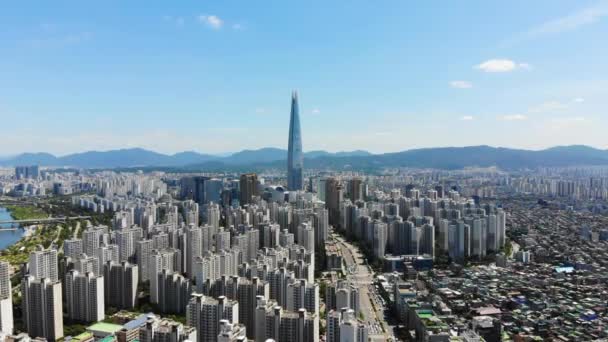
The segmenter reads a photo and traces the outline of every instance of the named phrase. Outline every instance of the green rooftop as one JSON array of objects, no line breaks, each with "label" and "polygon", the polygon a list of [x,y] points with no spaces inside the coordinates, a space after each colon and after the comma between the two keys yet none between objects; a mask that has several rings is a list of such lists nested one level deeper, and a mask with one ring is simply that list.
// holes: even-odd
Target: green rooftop
[{"label": "green rooftop", "polygon": [[415,311],[417,315],[417,316],[421,318],[422,319],[429,319],[435,316],[432,310],[417,310]]},{"label": "green rooftop", "polygon": [[84,332],[72,338],[72,341],[80,341],[87,340],[93,337],[93,334],[89,332]]},{"label": "green rooftop", "polygon": [[98,331],[110,334],[114,334],[115,332],[120,330],[122,329],[122,325],[113,324],[109,323],[102,322],[98,322],[88,327],[87,330],[92,331]]},{"label": "green rooftop", "polygon": [[97,342],[112,342],[116,340],[115,336],[111,335],[109,335],[100,340]]}]

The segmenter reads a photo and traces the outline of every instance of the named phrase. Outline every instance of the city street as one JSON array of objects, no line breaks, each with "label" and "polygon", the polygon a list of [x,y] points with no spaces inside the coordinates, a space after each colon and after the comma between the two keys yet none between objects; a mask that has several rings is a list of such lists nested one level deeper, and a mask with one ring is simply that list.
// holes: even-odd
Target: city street
[{"label": "city street", "polygon": [[372,341],[388,341],[395,340],[394,335],[384,318],[384,308],[381,302],[380,297],[373,285],[373,278],[374,274],[370,267],[364,264],[364,258],[357,247],[349,243],[340,236],[335,236],[340,243],[343,257],[346,264],[347,274],[347,278],[360,290],[360,306],[366,323],[369,327],[369,336]]}]

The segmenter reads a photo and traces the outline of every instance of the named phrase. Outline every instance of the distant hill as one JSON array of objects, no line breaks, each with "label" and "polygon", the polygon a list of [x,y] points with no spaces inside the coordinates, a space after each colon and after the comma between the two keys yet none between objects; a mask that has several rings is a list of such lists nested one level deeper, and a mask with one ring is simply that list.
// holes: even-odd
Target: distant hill
[{"label": "distant hill", "polygon": [[515,169],[545,167],[556,167],[586,165],[608,165],[608,150],[601,150],[585,146],[571,146],[557,147],[539,151],[503,148],[498,148],[487,146],[473,146],[469,147],[454,147],[415,149],[407,151],[366,156],[337,157],[329,158],[322,157],[310,160],[305,165],[312,167],[326,167],[336,169],[348,168],[359,169],[365,169],[383,167],[403,167],[449,169],[458,169],[475,166],[480,167],[496,166],[503,169]]},{"label": "distant hill", "polygon": [[320,150],[316,151],[311,151],[307,152],[304,154],[305,158],[312,158],[323,157],[334,156],[339,157],[362,156],[370,156],[373,155],[369,152],[361,150],[357,150],[348,152],[343,152],[345,151],[340,152],[332,153]]},{"label": "distant hill", "polygon": [[[364,151],[341,152],[311,151],[305,153],[305,166],[312,168],[345,169],[376,169],[384,167],[399,167],[453,169],[460,169],[466,167],[485,167],[494,166],[504,169],[513,169],[586,165],[608,165],[608,150],[601,150],[586,146],[577,145],[573,146],[560,146],[538,151],[480,146],[431,148],[417,149],[393,153],[374,154]],[[44,166],[63,166],[83,168],[112,168],[161,167],[182,168],[192,170],[247,169],[245,168],[283,167],[287,156],[287,150],[276,148],[265,148],[254,150],[245,150],[226,156],[218,156],[190,151],[169,155],[138,148],[106,151],[92,151],[57,157],[47,153],[27,153],[0,160],[0,165],[7,166],[38,164]]]},{"label": "distant hill", "polygon": [[245,150],[237,152],[220,160],[228,164],[241,164],[264,163],[272,162],[287,159],[287,151],[282,149],[269,147],[256,150]]},{"label": "distant hill", "polygon": [[57,165],[57,157],[51,154],[47,153],[24,153],[13,157],[9,157],[4,159],[0,161],[0,165],[9,165],[13,166],[18,165],[36,165],[34,164],[43,165]]},{"label": "distant hill", "polygon": [[[169,155],[138,148],[105,151],[90,151],[58,157],[48,153],[25,153],[12,157],[8,157],[0,160],[0,166],[32,165],[36,164],[44,166],[90,168],[118,168],[141,167],[182,167],[190,165],[214,165],[218,167],[225,165],[240,165],[265,164],[287,160],[287,151],[279,148],[265,148],[254,150],[246,150],[222,156],[187,151]],[[324,151],[305,152],[305,157],[315,158],[319,156],[329,157],[334,156],[355,156],[372,155],[368,152],[360,151],[332,153]]]}]

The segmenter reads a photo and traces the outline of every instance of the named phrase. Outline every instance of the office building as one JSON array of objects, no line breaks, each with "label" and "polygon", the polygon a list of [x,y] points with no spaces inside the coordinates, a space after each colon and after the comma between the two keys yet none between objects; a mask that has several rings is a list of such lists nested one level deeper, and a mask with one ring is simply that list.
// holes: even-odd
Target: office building
[{"label": "office building", "polygon": [[299,113],[298,98],[297,92],[292,92],[288,145],[287,185],[288,189],[294,191],[303,189],[303,161],[302,140]]},{"label": "office building", "polygon": [[180,184],[181,192],[180,194],[183,199],[189,199],[193,200],[200,205],[204,205],[207,201],[206,196],[206,183],[209,179],[208,177],[200,176],[194,176],[192,177],[185,177],[180,180]]},{"label": "office building", "polygon": [[325,204],[328,211],[328,218],[329,224],[335,227],[339,227],[341,222],[340,217],[340,206],[343,200],[343,188],[339,180],[333,177],[330,177],[325,180]]},{"label": "office building", "polygon": [[33,165],[31,166],[17,166],[15,169],[15,173],[16,179],[20,180],[23,179],[38,179],[40,176],[39,166],[37,165]]},{"label": "office building", "polygon": [[221,203],[221,196],[223,189],[223,181],[217,178],[208,179],[205,183],[205,188],[206,202],[209,203],[213,202],[214,203]]},{"label": "office building", "polygon": [[241,174],[239,184],[240,194],[239,201],[241,206],[252,203],[253,196],[258,196],[258,181],[256,173],[250,173],[248,174]]},{"label": "office building", "polygon": [[347,191],[348,189],[348,195],[349,199],[353,202],[355,202],[359,200],[364,200],[364,187],[363,180],[359,177],[355,177],[349,181]]}]

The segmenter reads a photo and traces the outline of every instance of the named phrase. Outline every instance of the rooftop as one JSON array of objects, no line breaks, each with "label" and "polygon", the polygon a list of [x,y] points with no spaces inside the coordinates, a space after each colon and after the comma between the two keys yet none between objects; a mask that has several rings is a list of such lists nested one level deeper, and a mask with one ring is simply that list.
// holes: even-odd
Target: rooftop
[{"label": "rooftop", "polygon": [[117,331],[121,330],[123,326],[119,325],[110,323],[101,322],[99,322],[92,325],[87,328],[88,331],[98,331],[110,334],[114,334]]}]

